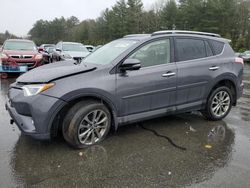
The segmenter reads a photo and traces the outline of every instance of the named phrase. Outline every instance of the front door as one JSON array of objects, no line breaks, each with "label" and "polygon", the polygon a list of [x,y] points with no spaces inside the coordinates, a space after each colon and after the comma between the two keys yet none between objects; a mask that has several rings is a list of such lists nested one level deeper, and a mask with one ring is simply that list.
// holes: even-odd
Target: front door
[{"label": "front door", "polygon": [[119,103],[119,108],[120,110],[118,114],[120,116],[126,116],[139,113],[152,111],[170,107],[175,105],[176,89],[176,84],[177,76],[176,67],[175,63],[171,63],[170,43],[170,39],[167,38],[150,42],[140,48],[135,52],[127,58],[137,59],[141,61],[142,68],[138,70],[128,71],[125,73],[117,73],[117,95]]}]

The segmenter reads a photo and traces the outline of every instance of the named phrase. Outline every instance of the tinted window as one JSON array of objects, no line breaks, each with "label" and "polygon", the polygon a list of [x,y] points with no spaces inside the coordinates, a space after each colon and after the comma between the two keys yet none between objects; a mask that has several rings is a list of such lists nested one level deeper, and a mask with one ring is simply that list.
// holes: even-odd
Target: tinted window
[{"label": "tinted window", "polygon": [[222,51],[224,47],[224,43],[222,42],[212,40],[210,41],[212,46],[212,47],[215,54],[216,55],[220,54]]},{"label": "tinted window", "polygon": [[206,57],[206,51],[205,44],[203,40],[196,39],[178,38],[180,39],[176,39],[176,46],[178,58],[179,61],[185,61],[195,59],[202,58]]},{"label": "tinted window", "polygon": [[206,50],[208,58],[209,56],[213,56],[213,53],[211,48],[208,42],[206,40],[205,42]]},{"label": "tinted window", "polygon": [[170,40],[168,39],[164,39],[166,40],[155,41],[148,44],[144,46],[137,51],[128,58],[137,59],[139,59],[141,62],[142,67],[154,66],[155,65],[165,64],[170,62]]}]

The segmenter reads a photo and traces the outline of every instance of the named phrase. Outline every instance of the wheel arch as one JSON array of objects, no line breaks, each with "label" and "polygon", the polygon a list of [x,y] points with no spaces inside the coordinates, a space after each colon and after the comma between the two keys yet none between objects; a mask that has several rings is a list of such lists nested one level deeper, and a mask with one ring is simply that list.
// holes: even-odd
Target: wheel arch
[{"label": "wheel arch", "polygon": [[236,83],[233,77],[232,76],[229,76],[225,77],[217,79],[216,80],[215,84],[213,84],[210,90],[208,91],[210,91],[206,98],[208,99],[212,92],[217,88],[221,86],[226,86],[232,91],[233,99],[233,106],[236,106],[237,102],[237,96]]},{"label": "wheel arch", "polygon": [[98,94],[92,93],[87,93],[85,94],[80,94],[67,100],[65,105],[64,105],[59,109],[58,109],[56,113],[51,120],[48,128],[49,128],[52,137],[53,137],[57,136],[58,130],[60,130],[62,124],[63,118],[71,107],[77,103],[84,100],[91,100],[96,101],[102,103],[107,107],[111,114],[112,120],[112,125],[111,125],[114,130],[117,130],[118,126],[117,115],[117,110],[113,102],[108,98],[104,96]]}]

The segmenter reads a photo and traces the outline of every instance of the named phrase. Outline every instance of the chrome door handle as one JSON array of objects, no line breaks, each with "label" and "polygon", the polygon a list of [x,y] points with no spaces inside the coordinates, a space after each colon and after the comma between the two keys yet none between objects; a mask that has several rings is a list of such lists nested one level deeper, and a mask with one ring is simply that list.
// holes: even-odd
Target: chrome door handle
[{"label": "chrome door handle", "polygon": [[212,66],[214,67],[210,67],[209,70],[214,71],[219,69],[219,67],[217,66]]},{"label": "chrome door handle", "polygon": [[173,72],[170,72],[162,74],[162,77],[170,77],[175,75],[177,74]]}]

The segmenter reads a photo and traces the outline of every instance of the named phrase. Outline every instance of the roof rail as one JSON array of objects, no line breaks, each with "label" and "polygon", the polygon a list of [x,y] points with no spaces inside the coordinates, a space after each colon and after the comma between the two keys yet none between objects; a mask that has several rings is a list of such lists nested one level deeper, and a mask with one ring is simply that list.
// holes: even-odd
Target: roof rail
[{"label": "roof rail", "polygon": [[219,34],[204,32],[191,31],[181,30],[166,30],[162,31],[158,31],[151,34],[151,36],[154,36],[168,34],[190,34],[203,35],[207,36],[218,37],[220,38],[221,36]]},{"label": "roof rail", "polygon": [[146,37],[151,35],[149,34],[128,34],[130,35],[126,35],[122,38],[138,37]]}]

